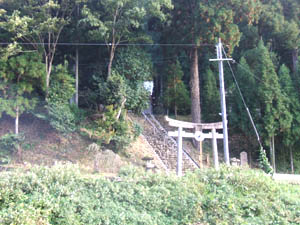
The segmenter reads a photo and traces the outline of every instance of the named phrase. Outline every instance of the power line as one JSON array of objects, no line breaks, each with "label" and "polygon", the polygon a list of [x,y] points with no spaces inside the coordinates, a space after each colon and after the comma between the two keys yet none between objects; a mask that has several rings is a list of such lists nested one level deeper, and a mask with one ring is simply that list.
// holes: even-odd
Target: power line
[{"label": "power line", "polygon": [[[250,119],[252,125],[254,130],[259,144],[262,149],[262,143],[261,145],[260,137],[255,124],[253,120],[252,116],[246,103],[240,88],[235,75],[234,74],[233,70],[229,62],[227,62],[231,71],[234,81],[236,85],[241,98],[244,106]],[[222,47],[225,57],[227,57],[226,53],[223,47]]]},{"label": "power line", "polygon": [[[195,44],[184,43],[180,44],[172,43],[168,44],[158,43],[120,43],[119,46],[176,46],[180,47],[181,46],[183,47],[188,46],[192,47],[194,46],[198,46]],[[66,46],[110,46],[113,44],[109,43],[73,43],[63,42],[59,42],[55,44],[57,45]],[[0,42],[0,45],[19,44],[17,45],[43,45],[54,44],[52,43],[32,42],[27,43],[5,42]],[[204,43],[199,45],[199,47],[206,46],[213,46],[215,45]]]}]

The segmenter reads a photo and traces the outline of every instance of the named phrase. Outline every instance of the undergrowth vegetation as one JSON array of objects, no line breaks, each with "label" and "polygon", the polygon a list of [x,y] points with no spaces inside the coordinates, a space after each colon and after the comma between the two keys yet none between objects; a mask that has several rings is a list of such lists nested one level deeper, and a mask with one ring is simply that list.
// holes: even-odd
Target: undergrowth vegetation
[{"label": "undergrowth vegetation", "polygon": [[148,225],[155,224],[193,224],[199,222],[203,224],[300,224],[300,197],[299,186],[285,185],[276,183],[268,176],[259,171],[247,170],[236,168],[222,168],[219,172],[212,169],[193,173],[180,178],[143,172],[134,168],[126,168],[121,171],[118,179],[110,179],[81,173],[78,167],[71,165],[57,165],[52,168],[36,167],[25,172],[16,171],[2,173],[0,181],[0,224],[73,224],[144,224]]},{"label": "undergrowth vegetation", "polygon": [[22,134],[16,135],[12,133],[8,133],[0,137],[0,165],[3,164],[9,163],[11,159],[11,155],[16,151],[19,144],[23,141],[24,141],[24,137]]}]

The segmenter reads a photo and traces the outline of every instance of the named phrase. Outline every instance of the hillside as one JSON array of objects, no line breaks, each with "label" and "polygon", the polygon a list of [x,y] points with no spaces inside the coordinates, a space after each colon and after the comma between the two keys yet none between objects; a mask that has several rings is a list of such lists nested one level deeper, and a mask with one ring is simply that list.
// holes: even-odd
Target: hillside
[{"label": "hillside", "polygon": [[[207,168],[186,173],[183,177],[179,178],[173,173],[166,174],[163,166],[144,136],[140,136],[130,146],[127,150],[119,155],[105,149],[97,149],[89,139],[76,132],[67,136],[61,135],[46,122],[27,114],[21,118],[21,132],[25,133],[22,155],[13,154],[9,163],[1,165],[0,182],[0,224],[30,225],[35,224],[85,224],[89,225],[98,224],[143,224],[147,225],[180,224],[192,225],[225,224],[300,224],[300,186],[276,182],[269,176],[258,170],[243,169],[235,167],[228,168],[224,167],[219,171]],[[13,130],[14,121],[8,117],[3,117],[0,121],[0,135]],[[145,172],[143,157],[154,157],[153,162],[161,172],[155,173]],[[99,160],[97,165],[95,168],[95,160]],[[137,116],[130,119],[138,120]]]},{"label": "hillside", "polygon": [[[5,153],[5,149],[1,149],[3,154],[0,157],[1,164],[0,169],[5,170],[10,168],[34,166],[34,165],[51,166],[57,163],[71,163],[80,165],[81,167],[90,172],[94,172],[95,168],[95,161],[96,155],[106,150],[105,148],[101,149],[93,148],[93,142],[88,138],[82,135],[78,131],[67,135],[63,135],[51,127],[48,122],[35,117],[30,114],[22,115],[20,122],[20,132],[25,135],[22,144],[22,152],[21,156],[15,149],[11,155],[8,150],[6,155]],[[121,166],[128,165],[134,165],[140,167],[145,167],[145,161],[141,160],[145,157],[151,157],[155,159],[153,161],[157,168],[163,170],[163,167],[154,152],[152,148],[143,136],[139,136],[127,149],[125,152],[118,155],[110,151],[109,156],[102,155],[103,159],[100,163],[99,168],[100,172],[111,173],[117,173]],[[7,116],[0,119],[0,137],[8,133],[12,133],[14,128],[14,120]],[[108,162],[110,161],[114,161],[116,163]]]}]

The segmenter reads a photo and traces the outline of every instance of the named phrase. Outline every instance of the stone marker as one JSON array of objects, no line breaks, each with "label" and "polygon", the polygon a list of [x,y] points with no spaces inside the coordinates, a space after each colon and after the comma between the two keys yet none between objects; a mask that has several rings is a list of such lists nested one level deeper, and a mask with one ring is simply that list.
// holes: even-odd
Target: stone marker
[{"label": "stone marker", "polygon": [[100,151],[94,156],[94,171],[95,173],[99,172],[110,173],[115,173],[119,172],[120,168],[125,165],[127,164],[121,160],[120,156],[116,154],[112,151],[107,149],[108,150]]},{"label": "stone marker", "polygon": [[240,164],[240,160],[236,158],[231,158],[230,161],[231,161],[231,165],[234,166],[239,166]]},{"label": "stone marker", "polygon": [[244,151],[240,153],[240,160],[241,166],[248,166],[248,162],[247,153]]}]

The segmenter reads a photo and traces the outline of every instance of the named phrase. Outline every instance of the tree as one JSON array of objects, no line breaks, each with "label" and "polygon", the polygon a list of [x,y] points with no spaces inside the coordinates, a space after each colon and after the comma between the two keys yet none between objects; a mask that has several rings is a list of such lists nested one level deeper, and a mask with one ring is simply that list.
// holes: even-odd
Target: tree
[{"label": "tree", "polygon": [[165,76],[167,80],[166,83],[166,90],[164,94],[164,102],[168,109],[172,108],[175,114],[175,117],[177,117],[178,113],[184,113],[189,112],[190,104],[191,104],[189,96],[189,93],[182,80],[183,74],[180,64],[178,60],[176,60],[176,61],[168,65],[165,70]]},{"label": "tree", "polygon": [[116,56],[113,66],[113,70],[119,74],[124,78],[124,85],[126,85],[126,101],[125,105],[126,109],[131,110],[135,112],[141,112],[148,107],[149,102],[149,98],[151,94],[145,89],[144,84],[145,81],[151,81],[153,78],[153,65],[151,59],[151,55],[144,49],[137,47],[128,47],[124,48],[120,48],[120,50]]},{"label": "tree", "polygon": [[39,55],[34,53],[27,53],[17,56],[11,57],[8,59],[2,59],[0,62],[1,66],[0,67],[0,115],[4,112],[11,116],[15,118],[15,134],[19,134],[19,118],[25,110],[33,109],[38,99],[32,97],[32,93],[38,88],[43,87],[43,82],[45,77],[42,71],[44,65],[41,63]]},{"label": "tree", "polygon": [[16,7],[12,10],[5,14],[1,27],[8,32],[13,33],[12,41],[21,41],[27,44],[26,46],[31,46],[32,49],[37,50],[44,56],[45,68],[44,70],[46,75],[45,83],[46,87],[46,94],[48,90],[50,82],[50,74],[51,76],[53,62],[57,47],[58,42],[62,31],[66,25],[70,22],[71,17],[76,5],[81,0],[30,0],[28,1],[15,1]]},{"label": "tree", "polygon": [[259,32],[263,37],[266,42],[271,44],[274,51],[281,54],[281,63],[284,63],[289,66],[295,76],[296,75],[298,56],[298,49],[300,44],[299,27],[300,25],[298,16],[300,11],[299,7],[295,1],[285,0],[265,0],[263,6],[262,14],[261,14],[258,26],[259,28]]},{"label": "tree", "polygon": [[46,108],[48,113],[47,118],[51,126],[61,133],[65,134],[70,133],[76,130],[76,118],[75,114],[73,110],[74,108],[69,102],[76,90],[74,85],[75,81],[73,77],[69,73],[67,68],[68,64],[65,60],[65,63],[54,66],[53,71],[52,77],[46,100]]},{"label": "tree", "polygon": [[[237,79],[238,83],[242,90],[241,91],[243,95],[245,102],[250,110],[250,111],[254,118],[254,122],[260,120],[260,118],[256,111],[259,107],[258,101],[255,101],[259,98],[257,91],[252,91],[259,81],[259,77],[252,73],[251,69],[246,60],[245,57],[242,57],[237,67]],[[244,132],[245,134],[252,133],[252,126],[250,122],[245,108],[237,88],[235,84],[232,84],[232,87],[229,88],[230,97],[229,98],[229,104],[232,111],[229,115],[230,119],[232,125],[240,131]]]},{"label": "tree", "polygon": [[257,98],[255,99],[257,107],[251,110],[256,114],[256,118],[261,118],[257,121],[259,124],[259,129],[263,136],[263,140],[265,145],[270,146],[273,165],[275,172],[275,148],[274,150],[275,142],[275,136],[282,132],[286,131],[290,128],[292,120],[292,116],[288,110],[288,100],[281,90],[277,74],[269,52],[267,48],[264,46],[263,41],[260,41],[257,48],[250,50],[245,53],[245,57],[251,69],[252,73],[260,79],[259,83],[256,85],[257,89]]},{"label": "tree", "polygon": [[203,110],[203,116],[206,122],[217,122],[221,118],[219,115],[221,109],[220,108],[220,96],[216,81],[215,75],[210,68],[209,68],[205,74],[203,88],[203,102],[202,106]]},{"label": "tree", "polygon": [[284,35],[285,40],[288,40],[288,44],[287,48],[292,50],[292,69],[294,76],[297,72],[298,62],[298,54],[300,43],[300,34],[299,30],[300,24],[299,20],[300,10],[300,6],[298,2],[297,1],[289,0],[280,0],[281,3],[283,7],[283,14],[288,22],[288,23],[285,27],[284,25],[285,30]]},{"label": "tree", "polygon": [[171,0],[154,0],[152,1],[142,0],[92,0],[83,8],[82,12],[85,17],[81,21],[89,26],[90,31],[89,32],[92,40],[101,41],[105,42],[109,52],[109,58],[107,74],[107,80],[111,73],[112,65],[115,54],[116,48],[122,43],[141,41],[150,41],[150,37],[141,30],[147,21],[147,17],[151,16],[151,15],[159,18],[164,21],[165,15],[162,10],[163,7],[172,8]]},{"label": "tree", "polygon": [[297,143],[297,140],[300,134],[300,106],[298,96],[292,81],[290,74],[290,70],[283,64],[280,68],[278,73],[280,85],[283,93],[288,101],[288,106],[287,106],[289,111],[292,115],[292,124],[290,128],[283,133],[283,145],[287,147],[289,151],[290,157],[290,165],[292,173],[294,173],[293,152],[293,148],[296,148],[295,144]]},{"label": "tree", "polygon": [[[257,151],[259,142],[253,141],[255,134],[247,111],[241,98],[238,88],[234,82],[228,88],[228,108],[230,113],[228,115],[233,134],[235,133],[242,137],[238,146],[234,146],[240,151],[243,147],[248,153],[250,163],[252,160],[253,153]],[[254,90],[260,80],[251,70],[244,56],[240,60],[236,70],[236,78],[245,102],[255,122],[260,120],[260,116],[257,112],[259,108],[258,97],[258,92]]]},{"label": "tree", "polygon": [[251,23],[257,16],[259,11],[258,9],[259,3],[253,0],[241,1],[222,0],[212,1],[188,0],[174,0],[173,20],[173,24],[172,28],[179,27],[182,29],[172,29],[171,31],[181,43],[188,43],[194,45],[188,49],[191,60],[190,65],[190,73],[191,103],[192,122],[201,122],[200,95],[200,89],[198,65],[198,48],[204,45],[210,44],[213,45],[218,42],[218,38],[221,38],[229,48],[229,53],[232,53],[233,49],[239,42],[241,34],[237,24],[243,20]]}]

